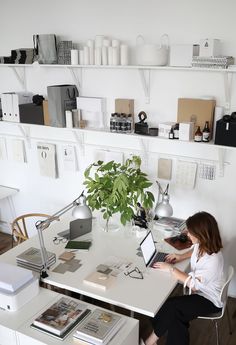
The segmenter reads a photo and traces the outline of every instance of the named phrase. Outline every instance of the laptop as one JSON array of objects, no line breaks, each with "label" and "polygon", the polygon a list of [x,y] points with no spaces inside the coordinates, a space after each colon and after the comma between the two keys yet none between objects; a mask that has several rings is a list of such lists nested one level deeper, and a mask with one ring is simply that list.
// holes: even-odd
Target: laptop
[{"label": "laptop", "polygon": [[63,232],[58,233],[59,236],[64,237],[69,240],[72,240],[79,237],[91,232],[92,230],[92,219],[88,218],[90,219],[76,219],[70,222],[70,226],[69,230],[61,231]]},{"label": "laptop", "polygon": [[153,263],[157,261],[162,262],[164,262],[167,255],[167,253],[165,253],[157,251],[151,231],[149,231],[140,244],[140,247],[142,254],[146,267],[152,267]]}]

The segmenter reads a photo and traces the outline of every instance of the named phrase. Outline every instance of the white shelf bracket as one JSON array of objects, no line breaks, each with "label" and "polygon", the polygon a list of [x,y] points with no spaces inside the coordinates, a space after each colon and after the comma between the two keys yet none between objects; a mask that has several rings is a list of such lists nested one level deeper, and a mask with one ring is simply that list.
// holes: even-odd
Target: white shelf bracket
[{"label": "white shelf bracket", "polygon": [[[21,66],[23,67],[19,67],[17,68],[15,67],[11,67],[17,79],[21,85],[21,86],[25,92],[27,90],[26,79],[26,72],[25,67]],[[20,71],[21,69],[21,73]]]},{"label": "white shelf bracket", "polygon": [[83,156],[85,156],[85,148],[84,137],[84,133],[81,133],[80,131],[80,133],[76,130],[72,130],[72,132],[80,148],[82,155]]},{"label": "white shelf bracket", "polygon": [[29,126],[25,127],[21,125],[19,125],[19,128],[22,134],[22,135],[26,141],[29,148],[30,150],[31,148],[31,141],[30,132],[30,128]]},{"label": "white shelf bracket", "polygon": [[223,73],[224,83],[225,101],[225,113],[228,114],[230,113],[231,109],[231,97],[232,83],[233,73]]},{"label": "white shelf bracket", "polygon": [[[67,68],[69,69],[75,84],[76,85],[78,89],[80,94],[81,94],[82,90],[82,68],[78,69],[79,68],[74,68],[70,66],[70,67]],[[78,75],[79,74],[81,75]]]},{"label": "white shelf bracket", "polygon": [[150,103],[150,69],[138,69],[141,80],[141,81],[145,96],[145,103],[148,104]]},{"label": "white shelf bracket", "polygon": [[225,155],[226,149],[224,148],[218,148],[218,154],[219,170],[219,176],[222,177],[224,176],[224,169],[225,159]]}]

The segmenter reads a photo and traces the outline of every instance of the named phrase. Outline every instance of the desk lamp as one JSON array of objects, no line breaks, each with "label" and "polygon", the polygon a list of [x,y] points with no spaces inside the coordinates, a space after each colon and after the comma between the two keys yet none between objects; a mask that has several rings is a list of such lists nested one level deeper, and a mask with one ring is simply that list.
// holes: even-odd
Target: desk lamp
[{"label": "desk lamp", "polygon": [[[173,215],[173,209],[169,202],[170,197],[169,196],[168,191],[169,187],[169,183],[167,186],[164,192],[159,182],[157,181],[156,181],[158,186],[159,192],[158,197],[158,201],[156,205],[154,213],[155,213],[155,218],[165,217],[169,217]],[[161,197],[161,201],[159,201],[160,199],[160,195]]]},{"label": "desk lamp", "polygon": [[52,222],[56,220],[58,220],[59,221],[61,216],[74,207],[74,209],[72,213],[73,217],[79,219],[92,219],[92,213],[90,209],[86,204],[86,198],[83,193],[82,191],[81,195],[69,204],[60,210],[50,217],[44,220],[37,221],[35,224],[38,234],[40,246],[41,256],[42,260],[43,268],[41,272],[41,277],[44,278],[48,277],[47,271],[47,267],[49,267],[48,262],[47,253],[44,242],[42,231],[49,227]]}]

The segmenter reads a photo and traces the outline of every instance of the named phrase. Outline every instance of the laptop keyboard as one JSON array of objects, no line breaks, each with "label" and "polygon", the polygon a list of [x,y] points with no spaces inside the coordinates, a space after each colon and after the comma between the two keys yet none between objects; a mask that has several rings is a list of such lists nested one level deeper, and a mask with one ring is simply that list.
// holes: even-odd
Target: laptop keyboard
[{"label": "laptop keyboard", "polygon": [[168,254],[163,252],[158,252],[156,256],[155,257],[154,261],[152,262],[164,262],[166,257]]}]

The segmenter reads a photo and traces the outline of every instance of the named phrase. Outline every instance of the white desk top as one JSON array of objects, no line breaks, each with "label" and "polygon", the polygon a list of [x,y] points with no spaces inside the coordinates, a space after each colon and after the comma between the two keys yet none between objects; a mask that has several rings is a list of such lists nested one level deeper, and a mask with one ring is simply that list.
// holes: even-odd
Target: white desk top
[{"label": "white desk top", "polygon": [[15,194],[19,191],[18,189],[6,186],[0,185],[0,199],[3,199],[7,197],[11,196]]},{"label": "white desk top", "polygon": [[[61,221],[53,224],[43,232],[46,248],[56,254],[57,260],[56,264],[51,267],[49,271],[49,275],[44,282],[100,300],[109,303],[146,315],[153,317],[168,297],[176,285],[177,281],[173,278],[169,272],[163,272],[150,268],[146,269],[144,263],[143,258],[136,255],[140,240],[137,240],[134,236],[130,237],[126,237],[123,230],[113,233],[107,233],[97,229],[95,225],[92,234],[93,243],[88,252],[77,251],[76,258],[82,260],[82,266],[75,272],[67,272],[63,274],[52,272],[52,270],[60,261],[58,257],[64,250],[65,244],[54,245],[52,240],[57,233],[68,228],[68,221]],[[95,270],[97,265],[105,262],[109,256],[114,256],[129,259],[144,272],[144,279],[133,279],[123,274],[119,275],[115,284],[110,287],[105,291],[87,285],[82,281],[86,276]],[[15,256],[32,246],[39,248],[39,244],[38,237],[36,236],[19,245],[13,249],[0,256],[0,260],[3,261],[16,264]],[[186,260],[176,265],[179,269],[186,270],[189,262]],[[175,252],[174,248],[165,243],[162,250],[169,252]],[[156,229],[152,233],[156,236]]]}]

